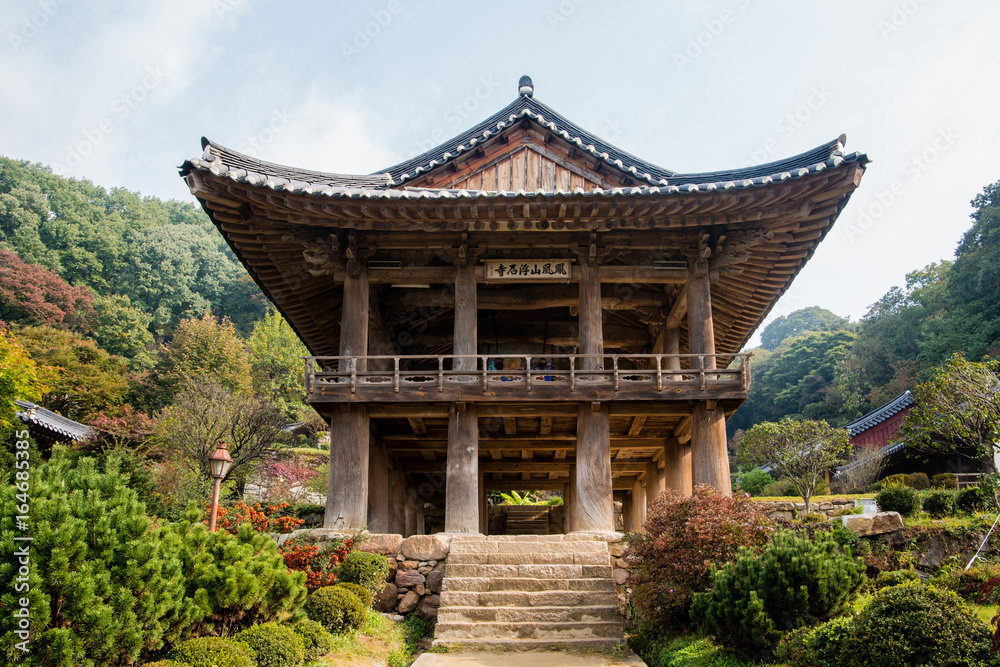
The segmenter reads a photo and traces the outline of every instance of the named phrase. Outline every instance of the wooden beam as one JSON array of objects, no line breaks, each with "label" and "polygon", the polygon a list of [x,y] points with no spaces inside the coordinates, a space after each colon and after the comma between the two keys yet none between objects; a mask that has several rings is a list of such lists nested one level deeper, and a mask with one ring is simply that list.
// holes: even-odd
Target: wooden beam
[{"label": "wooden beam", "polygon": [[[578,301],[578,290],[571,284],[517,286],[501,290],[484,290],[479,295],[479,310],[534,310],[546,308],[575,306]],[[386,303],[396,304],[393,308],[398,311],[411,311],[423,308],[453,308],[455,295],[448,289],[425,289],[393,288],[383,297]],[[633,287],[623,294],[610,285],[602,289],[601,305],[603,310],[628,311],[640,307],[666,307],[670,300],[663,291]]]},{"label": "wooden beam", "polygon": [[636,437],[640,434],[647,417],[643,416],[638,416],[633,419],[628,432],[628,437]]},{"label": "wooden beam", "polygon": [[503,420],[504,431],[506,435],[511,436],[516,435],[516,417],[504,417]]},{"label": "wooden beam", "polygon": [[414,434],[423,435],[427,433],[426,425],[421,417],[411,417],[407,418],[411,428],[413,430]]},{"label": "wooden beam", "polygon": [[540,417],[539,434],[541,436],[546,436],[551,434],[552,424],[552,416]]}]

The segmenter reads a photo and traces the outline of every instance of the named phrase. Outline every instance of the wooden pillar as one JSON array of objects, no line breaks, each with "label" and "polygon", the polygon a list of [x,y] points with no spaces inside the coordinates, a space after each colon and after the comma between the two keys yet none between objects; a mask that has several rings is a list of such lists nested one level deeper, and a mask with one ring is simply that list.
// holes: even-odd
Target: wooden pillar
[{"label": "wooden pillar", "polygon": [[404,528],[403,535],[407,537],[418,534],[417,518],[418,512],[422,512],[423,505],[417,493],[413,489],[409,489],[407,493],[404,509]]},{"label": "wooden pillar", "polygon": [[415,519],[415,534],[420,535],[426,534],[426,528],[425,523],[426,519],[424,503],[421,503],[416,512]]},{"label": "wooden pillar", "polygon": [[[365,528],[367,523],[369,438],[369,424],[367,408],[363,405],[346,405],[333,413],[330,420],[330,460],[326,509],[324,517],[324,528],[359,530]],[[340,335],[340,356],[363,356],[367,354],[369,293],[366,267],[362,266],[352,275],[350,271],[345,278]],[[342,360],[339,367],[342,371],[350,369],[350,360]],[[359,370],[363,369],[363,363],[359,363]]]},{"label": "wooden pillar", "polygon": [[367,524],[369,433],[369,422],[367,408],[362,405],[353,405],[348,412],[335,411],[330,420],[330,459],[327,500],[324,518],[324,528],[344,530],[362,530]]},{"label": "wooden pillar", "polygon": [[692,479],[694,485],[703,484],[712,486],[727,495],[731,494],[731,485],[724,411],[721,406],[710,407],[703,401],[695,404],[693,411],[691,439],[692,447]]},{"label": "wooden pillar", "polygon": [[672,437],[667,440],[664,450],[664,479],[665,487],[679,491],[688,497],[692,492],[692,460],[690,443],[682,445],[677,438]]},{"label": "wooden pillar", "polygon": [[389,505],[389,528],[388,533],[405,535],[405,516],[406,494],[406,485],[405,474],[398,466],[391,470],[390,474]]},{"label": "wooden pillar", "polygon": [[623,528],[624,532],[628,533],[634,531],[634,524],[633,526],[634,516],[632,510],[632,498],[631,493],[625,493],[622,498],[622,506]]},{"label": "wooden pillar", "polygon": [[568,533],[574,530],[572,522],[572,517],[576,501],[575,486],[576,468],[575,464],[570,466],[569,479],[566,485],[566,494],[564,498],[565,511],[564,512],[564,533]]},{"label": "wooden pillar", "polygon": [[633,483],[632,494],[632,502],[631,507],[633,515],[632,524],[634,530],[640,530],[645,523],[646,515],[646,506],[645,489],[642,483],[637,480]]},{"label": "wooden pillar", "polygon": [[488,535],[488,527],[489,517],[487,497],[484,481],[484,474],[481,470],[479,473],[479,499],[477,504],[479,509],[479,532],[484,535]]},{"label": "wooden pillar", "polygon": [[[574,500],[571,523],[574,531],[610,532],[614,530],[612,483],[610,452],[610,423],[607,405],[589,404],[580,405],[578,410]],[[603,355],[604,351],[599,271],[597,266],[584,264],[580,268],[579,296],[580,350],[581,355]],[[597,370],[603,368],[603,359],[599,356],[592,356],[581,361],[582,370]]]},{"label": "wooden pillar", "polygon": [[[480,478],[478,466],[478,410],[475,404],[470,403],[463,406],[452,405],[449,416],[445,515],[445,533],[478,533],[480,521],[479,503],[480,499]],[[471,262],[456,268],[453,353],[457,355],[475,355],[477,351],[477,290],[475,278],[475,267]],[[476,370],[476,359],[454,359],[453,368],[457,370]]]},{"label": "wooden pillar", "polygon": [[367,509],[369,530],[373,533],[389,533],[389,466],[385,442],[380,439],[374,439],[370,448],[368,466],[368,494]]},{"label": "wooden pillar", "polygon": [[658,467],[656,463],[652,461],[646,465],[646,473],[644,486],[647,511],[659,495],[661,491],[659,482]]},{"label": "wooden pillar", "polygon": [[[722,408],[714,403],[699,402],[693,407],[691,435],[693,485],[704,484],[712,486],[727,495],[731,493],[730,476],[725,426],[725,417]],[[714,325],[712,316],[710,280],[707,262],[700,261],[692,264],[689,270],[687,287],[688,303],[688,326],[690,350],[692,354],[705,355],[704,369],[716,369],[715,352]],[[699,362],[694,359],[692,366],[697,368]]]},{"label": "wooden pillar", "polygon": [[445,533],[478,533],[480,520],[478,508],[480,496],[479,489],[478,448],[478,410],[476,404],[466,404],[466,412],[461,412],[452,405],[449,416],[446,489],[445,508]]}]

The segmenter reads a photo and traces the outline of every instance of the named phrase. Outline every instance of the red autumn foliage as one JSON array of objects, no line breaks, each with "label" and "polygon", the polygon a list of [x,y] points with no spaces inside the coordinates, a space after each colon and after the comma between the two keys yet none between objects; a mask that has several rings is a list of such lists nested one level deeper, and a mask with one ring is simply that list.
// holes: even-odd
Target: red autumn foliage
[{"label": "red autumn foliage", "polygon": [[95,313],[93,306],[94,294],[88,287],[71,285],[54,272],[39,265],[26,263],[14,253],[0,250],[0,319],[18,322],[22,324],[45,325],[81,331],[89,330],[91,319]]},{"label": "red autumn foliage", "polygon": [[355,545],[352,537],[339,542],[332,542],[322,547],[315,544],[299,544],[294,538],[279,546],[278,551],[282,556],[287,567],[291,570],[305,572],[307,577],[306,586],[310,592],[322,587],[335,584],[337,580],[337,569]]},{"label": "red autumn foliage", "polygon": [[710,568],[714,564],[720,565],[734,560],[741,546],[759,550],[771,540],[773,524],[746,492],[726,496],[710,486],[695,486],[693,496],[686,497],[678,491],[670,490],[660,495],[652,504],[642,531],[630,535],[624,557],[629,565],[633,604],[643,622],[677,627],[686,624],[693,594],[708,589]]},{"label": "red autumn foliage", "polygon": [[[288,507],[288,503],[268,505],[263,510],[259,502],[252,505],[240,501],[230,508],[219,506],[217,516],[217,527],[230,533],[236,534],[240,525],[248,522],[257,532],[269,532],[286,533],[290,532],[302,524],[305,520],[281,514]],[[208,524],[207,518],[203,523]]]},{"label": "red autumn foliage", "polygon": [[92,435],[80,446],[91,453],[109,449],[122,448],[146,454],[150,453],[150,442],[156,426],[156,421],[129,405],[121,407],[119,416],[106,415],[103,410],[87,422],[93,430]]}]

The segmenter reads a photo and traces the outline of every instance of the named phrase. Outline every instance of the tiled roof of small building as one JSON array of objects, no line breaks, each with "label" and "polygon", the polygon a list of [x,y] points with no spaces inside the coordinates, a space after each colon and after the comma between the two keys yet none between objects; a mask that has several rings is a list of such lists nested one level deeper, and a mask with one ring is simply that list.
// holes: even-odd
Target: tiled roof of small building
[{"label": "tiled roof of small building", "polygon": [[845,426],[851,437],[858,435],[882,422],[910,406],[915,405],[911,392],[907,390],[895,398],[858,419],[850,423]]},{"label": "tiled roof of small building", "polygon": [[65,438],[77,441],[83,440],[90,436],[93,431],[91,427],[72,420],[27,401],[15,399],[15,403],[19,410],[15,412],[15,416],[23,422],[38,426]]}]

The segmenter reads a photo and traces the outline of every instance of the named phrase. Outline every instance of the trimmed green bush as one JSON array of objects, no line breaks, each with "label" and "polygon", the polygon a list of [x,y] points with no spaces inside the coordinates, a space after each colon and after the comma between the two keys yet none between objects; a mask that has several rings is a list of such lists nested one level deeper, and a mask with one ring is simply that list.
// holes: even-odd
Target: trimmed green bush
[{"label": "trimmed green bush", "polygon": [[871,602],[858,616],[855,623],[856,646],[854,664],[869,667],[896,667],[900,665],[929,665],[955,667],[981,664],[988,656],[991,645],[991,634],[988,629],[954,592],[914,583],[881,589],[877,592]]},{"label": "trimmed green bush", "polygon": [[761,489],[760,496],[769,497],[793,497],[798,496],[798,492],[793,483],[788,480],[784,479],[768,483]]},{"label": "trimmed green bush", "polygon": [[923,502],[923,510],[935,518],[941,518],[950,515],[954,508],[955,497],[953,493],[948,491],[934,491],[925,498]]},{"label": "trimmed green bush", "polygon": [[344,589],[336,586],[329,586],[318,589],[308,596],[304,608],[309,618],[318,622],[328,631],[335,634],[340,634],[360,628],[365,619],[366,611],[360,600],[356,596]]},{"label": "trimmed green bush", "polygon": [[845,667],[852,664],[856,646],[853,617],[846,616],[836,618],[814,627],[802,628],[786,635],[776,649],[775,653],[778,658],[793,667]]},{"label": "trimmed green bush", "polygon": [[993,499],[991,494],[988,489],[980,486],[973,486],[958,491],[955,497],[954,507],[956,512],[971,514],[985,511],[991,508]]},{"label": "trimmed green bush", "polygon": [[303,639],[290,628],[274,623],[265,623],[248,628],[237,635],[235,639],[244,642],[256,653],[256,667],[298,667],[304,661],[304,646]]},{"label": "trimmed green bush", "polygon": [[920,501],[916,490],[907,486],[887,486],[876,494],[876,502],[880,511],[887,512],[897,512],[903,516],[910,516],[920,508]]},{"label": "trimmed green bush", "polygon": [[953,473],[942,473],[933,476],[931,479],[932,488],[951,489],[957,489],[957,476]]},{"label": "trimmed green bush", "polygon": [[876,588],[883,588],[921,580],[916,570],[910,569],[905,570],[899,570],[883,571],[878,574],[875,581]]},{"label": "trimmed green bush", "polygon": [[315,660],[327,654],[333,649],[334,641],[333,637],[319,622],[309,619],[304,619],[292,626],[292,630],[302,639],[304,650],[304,661],[310,661]]},{"label": "trimmed green bush", "polygon": [[143,663],[143,667],[192,667],[187,663],[185,663],[172,660],[158,660],[158,661]]},{"label": "trimmed green bush", "polygon": [[748,493],[752,496],[760,496],[767,485],[774,483],[775,480],[766,472],[759,467],[739,475],[737,485],[740,489]]},{"label": "trimmed green bush", "polygon": [[348,554],[338,568],[338,579],[343,582],[357,584],[367,589],[373,598],[385,588],[385,582],[389,572],[389,567],[384,555],[369,552],[355,551]]},{"label": "trimmed green bush", "polygon": [[722,568],[713,568],[711,592],[695,594],[691,611],[692,620],[701,624],[709,633],[722,637],[747,656],[772,648],[784,632],[817,623],[845,613],[864,580],[864,562],[840,551],[838,543],[829,533],[817,532],[811,540],[786,531],[774,535],[771,543],[758,555],[742,548],[736,560]]},{"label": "trimmed green bush", "polygon": [[186,663],[192,667],[256,667],[255,652],[243,642],[228,638],[216,637],[199,637],[182,642],[173,648],[168,655],[169,659]]},{"label": "trimmed green bush", "polygon": [[927,474],[922,472],[918,472],[910,475],[909,474],[908,485],[917,490],[926,490],[930,488],[931,484],[930,480]]},{"label": "trimmed green bush", "polygon": [[368,589],[361,585],[347,582],[337,583],[335,586],[341,588],[358,597],[364,607],[369,608],[372,606],[373,597],[372,596]]}]

